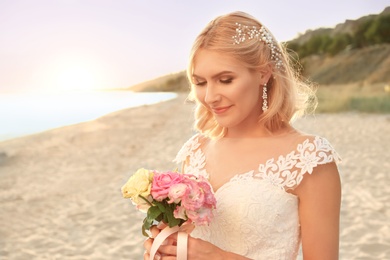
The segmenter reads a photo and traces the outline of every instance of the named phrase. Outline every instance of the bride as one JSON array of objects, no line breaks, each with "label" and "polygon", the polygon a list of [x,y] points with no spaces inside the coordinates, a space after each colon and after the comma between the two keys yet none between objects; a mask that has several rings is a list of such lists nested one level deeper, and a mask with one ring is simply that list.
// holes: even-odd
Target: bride
[{"label": "bride", "polygon": [[[209,226],[195,227],[188,223],[188,260],[245,259],[296,259],[300,245],[304,259],[338,259],[340,202],[341,198],[340,178],[336,164],[340,159],[330,143],[323,137],[307,134],[293,128],[290,123],[296,116],[302,113],[313,98],[310,88],[294,72],[286,51],[274,38],[268,29],[258,21],[246,13],[236,12],[218,17],[209,23],[196,39],[192,49],[188,70],[188,77],[192,84],[191,95],[196,102],[195,128],[199,131],[183,145],[175,160],[183,165],[182,171],[187,174],[206,176],[212,185],[217,201],[213,222]],[[176,239],[173,235],[167,244],[160,246],[156,259],[176,259]],[[143,258],[148,259],[153,239],[149,238],[144,244],[146,250]],[[161,227],[152,227],[153,238],[159,233]]]}]

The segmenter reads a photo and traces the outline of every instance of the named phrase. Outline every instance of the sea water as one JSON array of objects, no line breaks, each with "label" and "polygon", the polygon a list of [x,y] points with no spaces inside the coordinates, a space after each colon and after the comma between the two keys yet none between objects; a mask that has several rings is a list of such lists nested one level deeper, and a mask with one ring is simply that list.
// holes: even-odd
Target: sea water
[{"label": "sea water", "polygon": [[92,120],[114,111],[142,105],[152,104],[168,100],[176,97],[176,93],[136,93],[129,91],[91,91],[89,92],[74,92],[52,93],[0,93],[0,141],[59,127]]}]

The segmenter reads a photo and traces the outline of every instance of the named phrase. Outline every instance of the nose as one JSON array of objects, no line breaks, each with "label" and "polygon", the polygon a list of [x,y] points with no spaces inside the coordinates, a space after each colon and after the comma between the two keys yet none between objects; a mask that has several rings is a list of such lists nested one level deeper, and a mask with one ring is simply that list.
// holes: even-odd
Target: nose
[{"label": "nose", "polygon": [[219,100],[220,102],[221,96],[216,86],[209,84],[208,85],[206,90],[205,101],[208,105],[218,102]]}]

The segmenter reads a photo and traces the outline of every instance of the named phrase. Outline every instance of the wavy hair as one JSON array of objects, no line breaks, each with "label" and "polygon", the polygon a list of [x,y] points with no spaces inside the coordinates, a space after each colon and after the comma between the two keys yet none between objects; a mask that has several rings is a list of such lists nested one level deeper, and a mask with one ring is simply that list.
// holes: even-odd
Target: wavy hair
[{"label": "wavy hair", "polygon": [[[267,84],[268,94],[268,110],[262,113],[259,118],[259,122],[264,124],[267,129],[273,132],[285,126],[298,116],[303,114],[310,107],[315,108],[317,101],[310,83],[302,80],[299,75],[294,69],[293,60],[284,46],[274,40],[274,44],[280,51],[280,58],[283,64],[283,68],[278,68],[272,56],[271,50],[267,44],[256,39],[247,39],[239,44],[233,44],[233,37],[236,33],[237,23],[250,27],[254,26],[257,28],[265,27],[252,16],[243,12],[234,12],[232,13],[220,16],[208,23],[195,40],[191,50],[187,72],[188,79],[191,83],[191,91],[189,99],[196,101],[195,116],[195,120],[194,127],[200,132],[212,138],[218,138],[223,137],[226,133],[226,129],[218,124],[211,111],[204,106],[200,101],[196,99],[193,80],[193,72],[195,64],[195,58],[198,52],[203,49],[217,52],[231,56],[252,71],[259,70],[266,68],[271,68],[271,77]],[[269,30],[265,30],[273,37]]]}]

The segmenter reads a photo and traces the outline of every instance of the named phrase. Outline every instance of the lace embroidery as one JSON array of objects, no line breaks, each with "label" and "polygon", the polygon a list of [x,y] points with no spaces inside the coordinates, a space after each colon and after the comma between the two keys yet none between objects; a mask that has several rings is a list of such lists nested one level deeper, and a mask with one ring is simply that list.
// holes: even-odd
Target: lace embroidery
[{"label": "lace embroidery", "polygon": [[[305,173],[312,174],[314,168],[322,164],[326,164],[334,161],[338,162],[342,160],[328,141],[324,138],[315,135],[314,140],[308,138],[302,143],[298,144],[296,150],[284,156],[280,155],[276,161],[272,158],[268,160],[264,164],[260,164],[257,172],[253,170],[243,174],[237,174],[229,181],[235,181],[240,179],[255,178],[261,178],[278,187],[284,190],[293,189],[297,187],[301,182]],[[197,176],[201,175],[208,178],[209,176],[205,169],[206,160],[204,154],[200,148],[199,133],[187,141],[177,155],[174,162],[179,163],[189,159],[189,161],[185,166],[185,173]]]},{"label": "lace embroidery", "polygon": [[269,160],[263,165],[262,163],[259,167],[259,171],[258,175],[262,178],[270,182],[274,185],[284,190],[293,189],[298,186],[301,182],[305,173],[312,174],[314,168],[320,165],[329,163],[335,161],[337,162],[341,160],[337,153],[326,139],[316,136],[313,141],[307,139],[302,143],[298,145],[296,151],[291,152],[286,157],[280,155],[276,163],[273,158]]},{"label": "lace embroidery", "polygon": [[244,180],[252,178],[254,178],[254,175],[255,171],[253,170],[242,174],[238,174],[234,176],[233,177],[230,181],[235,181]]},{"label": "lace embroidery", "polygon": [[204,153],[200,150],[199,133],[190,139],[186,142],[178,153],[176,157],[173,162],[177,163],[181,163],[189,159],[189,162],[184,165],[184,170],[186,174],[191,174],[197,177],[202,176],[206,178],[209,177],[205,169],[204,170],[205,164],[205,157]]}]

